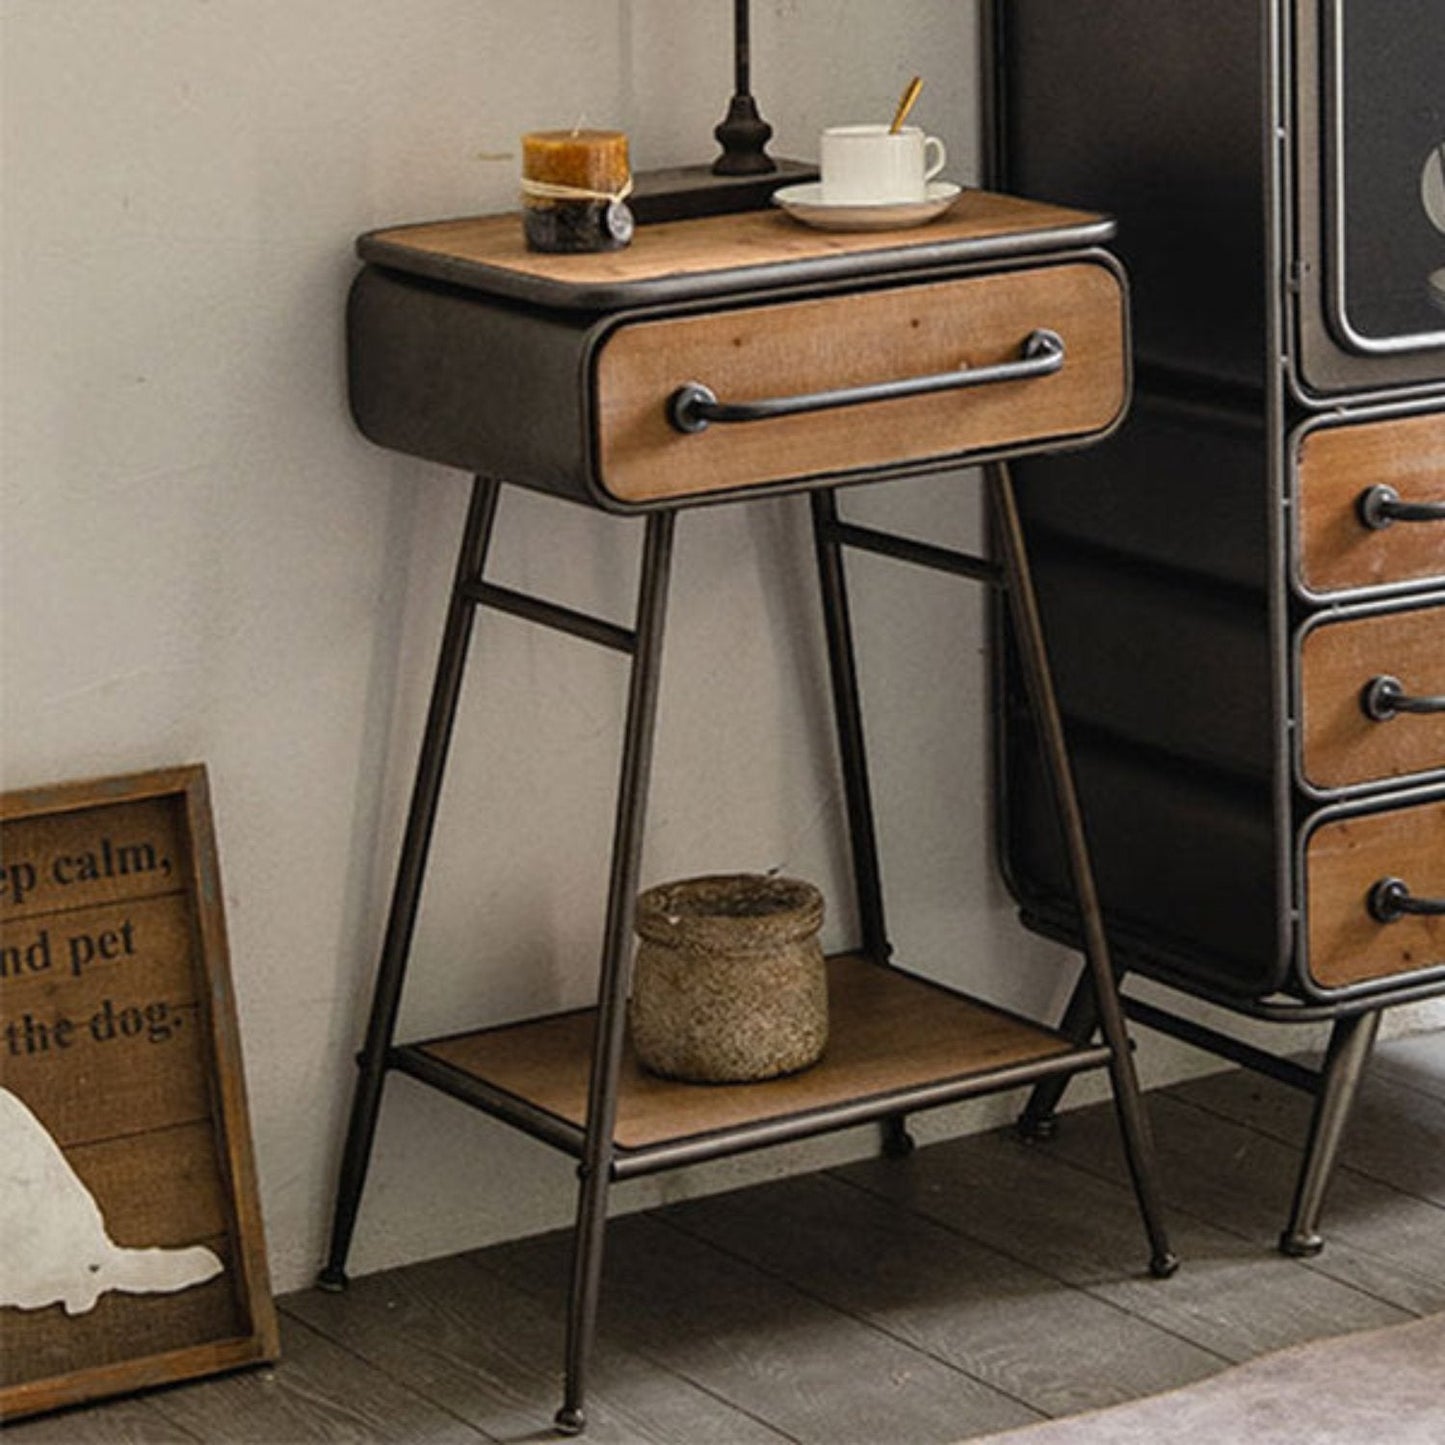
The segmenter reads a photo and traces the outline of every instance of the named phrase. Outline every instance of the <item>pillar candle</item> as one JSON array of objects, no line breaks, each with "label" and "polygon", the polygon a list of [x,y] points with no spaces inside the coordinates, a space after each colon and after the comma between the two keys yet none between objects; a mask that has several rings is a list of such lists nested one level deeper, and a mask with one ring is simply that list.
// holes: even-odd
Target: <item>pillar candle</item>
[{"label": "pillar candle", "polygon": [[631,187],[627,137],[622,131],[580,130],[533,132],[522,136],[522,186],[524,229],[528,245],[535,250],[557,252],[598,251],[623,247],[631,237],[633,217],[623,202]]}]

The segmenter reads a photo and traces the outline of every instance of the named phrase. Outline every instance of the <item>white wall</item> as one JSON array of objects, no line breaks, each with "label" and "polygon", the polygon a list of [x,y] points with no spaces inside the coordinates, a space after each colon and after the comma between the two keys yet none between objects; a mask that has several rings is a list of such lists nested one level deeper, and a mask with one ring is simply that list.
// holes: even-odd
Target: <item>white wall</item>
[{"label": "white wall", "polygon": [[[627,128],[639,167],[704,159],[730,89],[728,5],[620,0],[3,0],[4,288],[3,784],[7,788],[203,759],[210,769],[274,1284],[305,1285],[320,1257],[346,1102],[468,479],[374,449],[351,428],[342,383],[342,307],[356,233],[386,224],[511,207],[520,132],[576,121]],[[449,1030],[587,1001],[597,954],[623,677],[619,660],[504,618],[481,624],[404,1013],[406,1032]],[[683,516],[644,877],[775,865],[822,882],[833,904],[830,940],[848,936],[832,752],[821,712],[822,666],[802,502],[784,499]],[[1055,1007],[1073,970],[1016,926],[986,857],[980,600],[965,586],[864,559],[855,568],[895,933],[902,955],[1027,1009]],[[945,0],[756,4],[754,86],[783,154],[810,155],[821,124],[887,114],[910,73],[928,78],[917,118],[949,140],[954,178],[970,179],[976,126],[972,7]],[[532,1143],[400,1078],[390,1086],[353,1262],[361,1271],[564,1223],[572,1208],[571,1166]],[[622,619],[630,609],[640,527],[528,494],[507,494],[498,527],[496,578]],[[947,478],[857,497],[856,509],[949,540],[971,536],[977,492],[967,479]],[[620,1190],[626,1207],[872,1146],[861,1134]],[[1168,1049],[1145,1051],[1151,1077],[1178,1069]],[[997,1108],[933,1123],[934,1131],[998,1116]]]}]

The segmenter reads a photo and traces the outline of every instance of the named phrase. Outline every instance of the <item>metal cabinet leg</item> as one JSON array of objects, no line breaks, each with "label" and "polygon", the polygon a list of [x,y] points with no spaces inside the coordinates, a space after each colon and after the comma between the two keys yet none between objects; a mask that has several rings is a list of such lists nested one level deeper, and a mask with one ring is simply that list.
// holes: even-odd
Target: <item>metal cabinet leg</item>
[{"label": "metal cabinet leg", "polygon": [[1368,1061],[1383,1013],[1381,1009],[1337,1019],[1334,1023],[1321,1074],[1290,1217],[1278,1243],[1281,1252],[1294,1257],[1312,1257],[1324,1247],[1318,1227],[1324,1199],[1357,1089]]},{"label": "metal cabinet leg", "polygon": [[647,521],[614,833],[596,1029],[592,1054],[587,1122],[580,1181],[567,1326],[565,1394],[554,1423],[561,1432],[574,1435],[585,1429],[585,1391],[595,1332],[614,1145],[613,1140],[633,951],[632,934],[641,855],[642,827],[648,793],[675,513],[654,512]]},{"label": "metal cabinet leg", "polygon": [[986,470],[1007,589],[1009,614],[1065,840],[1070,873],[1079,908],[1086,959],[1101,1030],[1111,1050],[1110,1070],[1113,1093],[1126,1159],[1150,1245],[1150,1270],[1161,1278],[1177,1269],[1177,1258],[1170,1249],[1154,1179],[1154,1152],[1109,952],[1078,799],[1047,658],[1042,627],[1012,482],[1007,467],[996,465]]},{"label": "metal cabinet leg", "polygon": [[480,578],[496,513],[500,484],[493,478],[476,477],[460,548],[381,954],[365,1041],[358,1059],[359,1071],[340,1171],[328,1260],[317,1280],[321,1288],[335,1290],[345,1289],[347,1260],[377,1124],[388,1054],[391,1048],[443,776],[464,673],[475,608],[466,590]]},{"label": "metal cabinet leg", "polygon": [[[1069,1081],[1069,1076],[1054,1076],[1035,1085],[1016,1123],[1017,1132],[1025,1141],[1038,1142],[1052,1138],[1057,1128],[1057,1109]],[[1069,1001],[1059,1027],[1061,1033],[1072,1042],[1081,1045],[1087,1043],[1098,1027],[1099,1017],[1091,971],[1085,968]]]}]

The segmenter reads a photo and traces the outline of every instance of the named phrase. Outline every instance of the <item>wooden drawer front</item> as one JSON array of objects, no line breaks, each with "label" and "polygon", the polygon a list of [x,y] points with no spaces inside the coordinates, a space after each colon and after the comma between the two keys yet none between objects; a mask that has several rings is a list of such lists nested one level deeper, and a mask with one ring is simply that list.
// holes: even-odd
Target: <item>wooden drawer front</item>
[{"label": "wooden drawer front", "polygon": [[1362,697],[1374,678],[1395,678],[1409,697],[1445,698],[1445,603],[1423,607],[1322,624],[1305,633],[1300,652],[1302,746],[1302,770],[1305,781],[1318,788],[1340,788],[1445,769],[1445,713],[1420,713],[1398,710],[1377,720],[1367,713]]},{"label": "wooden drawer front", "polygon": [[1377,531],[1360,520],[1359,499],[1371,486],[1390,486],[1404,502],[1445,504],[1445,412],[1345,426],[1320,428],[1304,435],[1298,459],[1300,578],[1307,590],[1323,593],[1445,577],[1445,521],[1397,521]]},{"label": "wooden drawer front", "polygon": [[[1122,286],[1112,270],[1087,261],[926,284],[634,323],[620,328],[600,349],[595,373],[597,469],[602,487],[620,501],[648,502],[808,477],[998,451],[1018,444],[1103,431],[1118,417],[1126,397],[1126,328]],[[694,435],[675,430],[666,413],[667,400],[686,382],[701,382],[726,403],[793,396],[1004,363],[1018,359],[1024,339],[1037,328],[1057,332],[1066,346],[1063,367],[1053,375],[738,423],[715,423]]]},{"label": "wooden drawer front", "polygon": [[1399,878],[1416,898],[1445,899],[1445,798],[1395,810],[1336,819],[1317,828],[1307,842],[1305,859],[1309,975],[1324,988],[1336,988],[1380,978],[1420,972],[1445,965],[1445,917],[1408,915],[1391,922],[1380,922],[1370,911],[1368,898],[1380,879]]}]

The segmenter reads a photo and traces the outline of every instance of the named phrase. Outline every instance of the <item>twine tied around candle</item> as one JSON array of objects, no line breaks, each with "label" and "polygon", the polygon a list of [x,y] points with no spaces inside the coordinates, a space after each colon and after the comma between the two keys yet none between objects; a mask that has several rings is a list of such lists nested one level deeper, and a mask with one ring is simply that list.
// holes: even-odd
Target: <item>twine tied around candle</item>
[{"label": "twine tied around candle", "polygon": [[621,188],[610,192],[538,180],[524,176],[521,181],[521,191],[524,196],[537,199],[558,200],[596,201],[619,204],[625,200],[633,191],[633,179],[630,175]]}]

